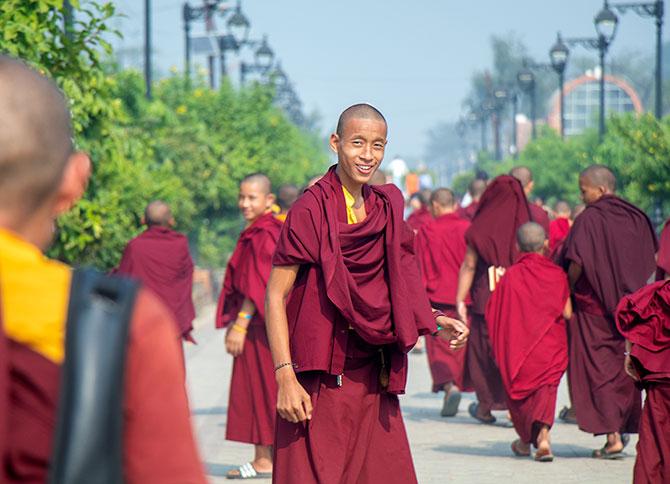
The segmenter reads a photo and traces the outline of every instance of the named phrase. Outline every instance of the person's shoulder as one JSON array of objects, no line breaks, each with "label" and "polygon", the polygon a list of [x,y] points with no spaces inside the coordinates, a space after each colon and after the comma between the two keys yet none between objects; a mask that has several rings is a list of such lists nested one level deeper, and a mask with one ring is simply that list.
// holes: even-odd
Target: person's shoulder
[{"label": "person's shoulder", "polygon": [[390,183],[388,184],[380,185],[376,185],[373,187],[369,187],[374,190],[382,193],[386,195],[390,201],[394,208],[399,208],[404,211],[405,200],[403,195],[401,191],[395,184]]}]

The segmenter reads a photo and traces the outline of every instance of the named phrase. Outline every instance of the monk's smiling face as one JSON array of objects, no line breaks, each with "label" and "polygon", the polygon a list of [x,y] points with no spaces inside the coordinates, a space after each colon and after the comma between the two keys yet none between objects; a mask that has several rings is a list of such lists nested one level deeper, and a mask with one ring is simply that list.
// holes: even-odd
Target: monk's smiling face
[{"label": "monk's smiling face", "polygon": [[382,162],[387,142],[387,127],[385,122],[377,119],[349,118],[339,134],[335,133],[331,135],[330,144],[332,150],[338,154],[338,174],[344,186],[361,185],[368,183]]},{"label": "monk's smiling face", "polygon": [[251,223],[266,213],[269,212],[274,202],[274,196],[268,189],[265,184],[258,181],[248,181],[241,183],[238,199],[238,207],[243,217],[247,222]]}]

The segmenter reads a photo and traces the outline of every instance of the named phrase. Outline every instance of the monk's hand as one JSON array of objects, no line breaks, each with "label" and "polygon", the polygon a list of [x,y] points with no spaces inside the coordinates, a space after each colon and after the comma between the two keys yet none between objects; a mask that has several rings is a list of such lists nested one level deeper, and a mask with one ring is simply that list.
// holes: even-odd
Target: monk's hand
[{"label": "monk's hand", "polygon": [[459,317],[462,322],[466,323],[467,321],[468,316],[467,312],[467,308],[466,304],[462,301],[457,303],[457,312]]},{"label": "monk's hand", "polygon": [[627,374],[635,381],[640,381],[640,377],[638,372],[629,354],[628,353],[625,357],[624,365],[624,369]]},{"label": "monk's hand", "polygon": [[277,411],[280,417],[290,422],[295,423],[303,422],[312,418],[312,403],[309,395],[298,381],[292,367],[287,366],[277,370],[278,395],[277,400]]},{"label": "monk's hand", "polygon": [[234,327],[230,326],[227,332],[225,342],[227,352],[234,357],[236,357],[242,354],[246,337],[244,333],[234,330]]},{"label": "monk's hand", "polygon": [[450,343],[450,348],[455,350],[463,348],[467,341],[469,334],[469,328],[462,321],[444,316],[439,316],[436,320],[438,325],[443,329],[437,334],[444,339],[448,340]]}]

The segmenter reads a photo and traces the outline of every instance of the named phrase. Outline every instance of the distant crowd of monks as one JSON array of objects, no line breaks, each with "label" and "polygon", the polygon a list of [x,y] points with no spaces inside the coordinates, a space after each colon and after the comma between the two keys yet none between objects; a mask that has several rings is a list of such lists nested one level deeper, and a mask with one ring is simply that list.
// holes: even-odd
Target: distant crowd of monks
[{"label": "distant crowd of monks", "polygon": [[[482,425],[496,422],[492,411],[507,409],[518,437],[511,445],[512,453],[545,462],[554,460],[550,440],[559,382],[567,369],[572,411],[580,430],[608,438],[591,456],[600,459],[620,459],[630,433],[640,432],[634,475],[637,484],[670,481],[670,237],[667,224],[659,245],[651,222],[641,210],[616,195],[616,178],[606,166],[594,165],[581,172],[578,187],[585,205],[579,216],[561,201],[551,215],[528,199],[533,189],[533,174],[523,166],[490,181],[475,179],[469,189],[470,203],[459,204],[453,192],[445,187],[412,197],[417,209],[405,220],[406,204],[401,190],[379,177],[389,129],[383,114],[369,104],[356,104],[343,111],[329,144],[338,162],[301,192],[291,184],[279,188],[277,197],[266,174],[251,173],[240,181],[238,206],[245,224],[227,266],[214,323],[225,330],[225,350],[234,357],[225,438],[254,445],[254,458],[228,473],[230,479],[272,478],[274,483],[409,483],[418,482],[398,398],[406,389],[409,353],[424,336],[435,392],[445,391],[441,415],[456,416],[463,391],[475,391],[477,399],[467,410]],[[71,297],[72,268],[43,256],[52,241],[54,222],[83,195],[92,169],[88,155],[74,150],[67,103],[55,84],[20,61],[0,56],[0,325],[0,482],[46,482],[55,460],[69,458],[52,444],[60,416],[74,410],[59,408],[61,368],[69,361],[65,335],[76,299]],[[175,221],[166,202],[152,201],[142,217],[147,229],[128,243],[113,278],[130,277],[142,283],[131,307],[123,388],[107,389],[122,396],[118,424],[123,428],[122,474],[128,483],[200,483],[206,481],[190,423],[181,340],[193,342],[192,262],[186,237],[174,230]],[[97,482],[95,463],[75,459],[66,463],[79,469],[80,482]],[[84,415],[95,410],[84,406],[75,412]]]}]

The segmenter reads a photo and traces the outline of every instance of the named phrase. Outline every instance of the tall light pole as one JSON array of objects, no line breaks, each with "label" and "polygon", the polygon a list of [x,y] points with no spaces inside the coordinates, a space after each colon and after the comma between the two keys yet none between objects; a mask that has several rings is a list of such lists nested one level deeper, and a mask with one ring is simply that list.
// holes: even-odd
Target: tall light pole
[{"label": "tall light pole", "polygon": [[615,36],[618,23],[618,18],[614,12],[609,8],[608,1],[605,0],[603,7],[594,19],[594,23],[598,36],[598,47],[601,73],[600,78],[600,103],[599,126],[599,138],[601,142],[605,133],[605,56]]},{"label": "tall light pole", "polygon": [[612,4],[611,7],[620,13],[623,14],[631,10],[643,17],[651,18],[655,18],[656,28],[656,56],[655,79],[655,117],[660,120],[663,114],[662,100],[663,96],[662,92],[663,88],[662,83],[662,30],[664,14],[664,4],[663,0],[658,0],[653,2],[644,2],[620,3]]},{"label": "tall light pole", "polygon": [[502,158],[501,139],[500,132],[502,112],[509,97],[509,94],[507,90],[503,88],[499,88],[494,90],[493,94],[494,100],[494,139],[495,159],[500,162]]},{"label": "tall light pole", "polygon": [[144,51],[145,91],[145,95],[147,99],[151,99],[152,93],[151,94],[152,74],[151,51],[152,50],[151,41],[151,0],[145,0],[145,46]]},{"label": "tall light pole", "polygon": [[569,49],[563,42],[560,32],[557,35],[557,40],[550,50],[549,54],[552,67],[559,76],[559,87],[560,135],[563,140],[565,137],[565,126],[564,91],[564,75],[569,56]]},{"label": "tall light pole", "polygon": [[536,87],[535,76],[531,69],[525,67],[517,73],[517,80],[522,91],[529,95],[530,99],[530,104],[531,110],[530,114],[532,129],[532,140],[536,139],[537,135],[536,128]]}]

